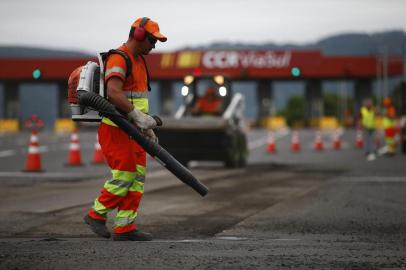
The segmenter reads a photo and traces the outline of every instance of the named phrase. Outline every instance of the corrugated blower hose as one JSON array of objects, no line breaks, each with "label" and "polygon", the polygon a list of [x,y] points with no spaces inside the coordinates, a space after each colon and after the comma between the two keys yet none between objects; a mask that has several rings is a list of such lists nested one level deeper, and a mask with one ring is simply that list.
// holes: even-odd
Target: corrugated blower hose
[{"label": "corrugated blower hose", "polygon": [[169,153],[162,147],[158,144],[144,137],[140,131],[122,115],[117,110],[115,106],[99,95],[92,92],[82,91],[78,91],[79,105],[92,108],[97,111],[103,116],[107,117],[120,128],[126,132],[129,136],[145,149],[145,151],[149,154],[163,166],[184,183],[192,188],[202,196],[205,196],[208,192],[208,188],[193,176],[190,171],[179,162]]}]

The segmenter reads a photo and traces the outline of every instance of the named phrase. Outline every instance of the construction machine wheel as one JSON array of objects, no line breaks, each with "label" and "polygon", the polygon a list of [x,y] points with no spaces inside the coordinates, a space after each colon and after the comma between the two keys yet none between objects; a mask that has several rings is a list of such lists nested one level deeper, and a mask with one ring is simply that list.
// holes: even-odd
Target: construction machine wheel
[{"label": "construction machine wheel", "polygon": [[229,168],[235,168],[239,167],[240,161],[240,155],[241,155],[239,147],[239,138],[238,134],[232,134],[228,136],[227,137],[227,143],[226,141],[227,147],[227,153],[226,158],[224,162],[226,167]]},{"label": "construction machine wheel", "polygon": [[238,153],[234,151],[233,150],[233,154],[232,152],[229,157],[225,160],[225,166],[228,168],[235,168],[239,167],[239,164]]},{"label": "construction machine wheel", "polygon": [[242,133],[240,133],[239,136],[239,156],[238,167],[244,167],[246,166],[248,153],[247,147],[247,143],[245,135]]}]

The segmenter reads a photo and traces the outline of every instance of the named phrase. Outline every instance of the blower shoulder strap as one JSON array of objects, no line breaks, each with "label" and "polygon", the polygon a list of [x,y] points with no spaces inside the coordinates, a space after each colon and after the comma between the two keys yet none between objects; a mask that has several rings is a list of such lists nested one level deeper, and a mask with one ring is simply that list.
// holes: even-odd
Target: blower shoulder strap
[{"label": "blower shoulder strap", "polygon": [[[132,63],[130,58],[129,57],[126,52],[120,50],[114,49],[112,49],[107,52],[101,53],[103,61],[104,62],[106,61],[109,55],[114,54],[118,54],[122,56],[125,60],[127,69],[126,72],[126,78],[127,78],[131,75],[132,67]],[[147,81],[148,91],[151,91],[150,82],[150,76],[148,68],[145,60],[143,56],[141,55],[140,55],[146,70],[147,76]]]},{"label": "blower shoulder strap", "polygon": [[102,57],[103,63],[106,63],[107,58],[111,55],[113,54],[117,54],[121,55],[124,59],[126,63],[126,72],[125,77],[128,78],[131,74],[132,68],[132,64],[131,60],[125,52],[120,50],[114,49],[112,49],[107,52],[100,53],[101,57]]},{"label": "blower shoulder strap", "polygon": [[147,76],[147,81],[148,91],[151,91],[150,82],[150,76],[149,72],[145,59],[141,54],[140,56],[144,64],[146,70]]}]

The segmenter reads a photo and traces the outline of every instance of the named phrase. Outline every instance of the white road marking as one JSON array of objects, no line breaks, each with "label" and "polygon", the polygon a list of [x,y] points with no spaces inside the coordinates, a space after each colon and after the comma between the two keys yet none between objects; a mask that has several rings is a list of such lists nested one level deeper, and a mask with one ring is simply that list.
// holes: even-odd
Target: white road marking
[{"label": "white road marking", "polygon": [[296,239],[292,238],[294,239],[288,239],[282,238],[280,239],[269,239],[272,241],[301,241],[301,239]]},{"label": "white road marking", "polygon": [[[249,150],[253,150],[255,149],[263,146],[266,145],[268,139],[267,137],[263,137],[256,140],[252,141],[248,143],[248,148]],[[287,129],[283,129],[283,130],[276,132],[275,133],[275,140],[276,140],[285,136],[289,134],[289,130]]]},{"label": "white road marking", "polygon": [[221,240],[236,241],[247,240],[249,239],[244,237],[228,236],[224,236],[222,237],[217,237],[217,239]]},{"label": "white road marking", "polygon": [[40,153],[48,152],[48,146],[39,146],[38,149]]},{"label": "white road marking", "polygon": [[[192,239],[172,240],[154,240],[151,242],[166,243],[195,243],[206,242],[210,242],[218,240],[227,241],[240,241],[255,240],[255,238],[238,237],[232,236],[226,236],[222,237],[218,237],[211,239]],[[265,239],[268,241],[301,241],[301,239],[295,238],[290,239],[288,238],[276,238],[272,239]]]},{"label": "white road marking", "polygon": [[8,172],[0,172],[0,177],[20,177],[35,176],[48,177],[65,176],[68,174],[65,172],[26,172],[14,171],[10,171]]},{"label": "white road marking", "polygon": [[406,182],[406,177],[390,176],[381,176],[383,177],[377,176],[350,176],[347,178],[340,178],[335,181],[344,182],[369,182],[388,183],[402,183]]},{"label": "white road marking", "polygon": [[4,151],[0,151],[0,158],[2,157],[6,157],[10,156],[15,155],[16,151],[14,150],[2,150]]},{"label": "white road marking", "polygon": [[[0,172],[0,177],[3,176],[17,177],[36,176],[41,175],[41,177],[56,177],[77,176],[81,175],[81,173],[77,173],[57,172],[45,172],[41,173],[33,172],[24,172],[14,171],[10,171],[8,172]],[[169,173],[167,170],[159,170],[148,173],[148,177],[157,177],[165,175]]]},{"label": "white road marking", "polygon": [[168,172],[167,170],[155,170],[151,172],[149,172],[147,173],[147,177],[156,177],[163,176],[169,173]]}]

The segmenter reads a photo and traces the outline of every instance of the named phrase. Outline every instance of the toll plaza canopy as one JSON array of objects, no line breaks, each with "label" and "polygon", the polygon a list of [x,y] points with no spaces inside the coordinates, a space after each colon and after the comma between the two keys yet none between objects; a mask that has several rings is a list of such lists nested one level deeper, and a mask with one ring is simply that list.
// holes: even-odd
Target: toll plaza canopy
[{"label": "toll plaza canopy", "polygon": [[[297,51],[287,50],[281,51],[259,50],[209,50],[205,51],[182,51],[163,53],[152,53],[146,57],[152,80],[171,80],[180,79],[187,75],[216,74],[225,75],[235,80],[265,79],[272,79],[313,78],[328,79],[375,78],[378,71],[382,73],[382,62],[375,56],[325,56],[319,51]],[[34,71],[38,72],[40,80],[65,80],[76,67],[83,65],[90,60],[97,62],[97,58],[64,59],[58,58],[35,59],[31,58],[0,58],[0,80],[32,80]],[[402,57],[388,57],[387,76],[399,76],[403,74],[403,64]]]}]

